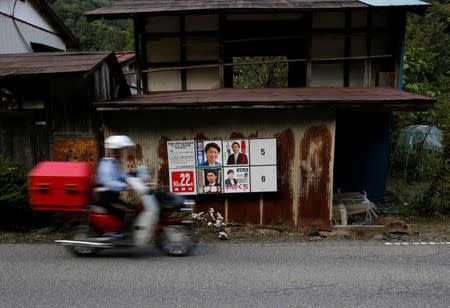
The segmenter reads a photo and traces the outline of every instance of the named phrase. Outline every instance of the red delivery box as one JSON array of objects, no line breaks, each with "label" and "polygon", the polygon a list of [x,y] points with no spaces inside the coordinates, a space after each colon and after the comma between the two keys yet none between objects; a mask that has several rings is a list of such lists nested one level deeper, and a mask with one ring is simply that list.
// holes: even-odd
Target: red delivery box
[{"label": "red delivery box", "polygon": [[59,162],[49,161],[39,163],[29,172],[29,196],[31,205],[34,210],[61,211],[82,211],[90,201],[91,197],[91,192],[94,181],[94,171],[90,164],[85,162]]}]

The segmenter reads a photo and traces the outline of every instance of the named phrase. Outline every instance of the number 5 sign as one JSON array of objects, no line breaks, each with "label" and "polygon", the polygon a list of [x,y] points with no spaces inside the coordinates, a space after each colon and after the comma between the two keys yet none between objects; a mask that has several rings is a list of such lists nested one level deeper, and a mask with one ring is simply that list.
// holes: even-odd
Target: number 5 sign
[{"label": "number 5 sign", "polygon": [[276,165],[277,161],[276,154],[276,139],[250,139],[250,165]]},{"label": "number 5 sign", "polygon": [[188,195],[193,195],[197,194],[196,186],[195,169],[194,168],[190,169],[182,169],[170,170],[169,174],[170,180],[169,178],[170,184],[170,191],[177,194]]}]

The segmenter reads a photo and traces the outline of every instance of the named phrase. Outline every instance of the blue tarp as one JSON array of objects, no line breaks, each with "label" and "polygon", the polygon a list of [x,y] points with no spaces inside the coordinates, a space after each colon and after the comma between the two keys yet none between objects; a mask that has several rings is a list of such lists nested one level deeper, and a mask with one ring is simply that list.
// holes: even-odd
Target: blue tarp
[{"label": "blue tarp", "polygon": [[433,151],[439,151],[439,152],[443,150],[442,141],[443,138],[441,130],[433,126],[423,125],[411,125],[404,128],[400,133],[397,144],[397,150],[405,150],[409,151],[413,150],[416,145],[423,143],[425,149]]}]

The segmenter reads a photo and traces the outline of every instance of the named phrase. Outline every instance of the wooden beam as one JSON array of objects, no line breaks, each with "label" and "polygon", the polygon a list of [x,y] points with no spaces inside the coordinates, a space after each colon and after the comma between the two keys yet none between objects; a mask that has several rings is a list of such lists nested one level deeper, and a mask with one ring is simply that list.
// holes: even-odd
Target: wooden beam
[{"label": "wooden beam", "polygon": [[[366,56],[369,57],[371,56],[372,38],[372,18],[373,12],[371,8],[369,8],[367,14],[367,24],[366,45]],[[364,71],[364,87],[369,87],[371,86],[372,72],[372,62],[370,58],[367,58],[364,63],[365,64]]]},{"label": "wooden beam", "polygon": [[[185,15],[181,14],[183,15],[180,15],[180,56],[181,66],[186,66],[186,43],[185,22]],[[185,69],[181,71],[181,87],[182,91],[186,91],[187,89],[187,83],[186,70]]]},{"label": "wooden beam", "polygon": [[134,16],[133,20],[134,30],[134,38],[136,57],[136,72],[137,92],[138,94],[142,94],[142,64],[146,62],[141,62],[141,55],[143,52],[140,37],[141,26],[140,25],[141,21],[141,17]]},{"label": "wooden beam", "polygon": [[313,22],[312,17],[312,11],[305,13],[305,22],[306,42],[307,46],[306,55],[307,60],[306,71],[306,87],[310,87],[312,78],[312,31],[313,25],[312,27]]},{"label": "wooden beam", "polygon": [[[248,62],[232,63],[224,63],[222,64],[225,68],[228,67],[240,66],[270,64],[275,63],[290,63],[301,62],[312,63],[316,62],[321,63],[325,62],[328,63],[332,62],[341,63],[346,60],[361,61],[369,61],[372,59],[381,59],[392,58],[392,55],[378,55],[374,56],[364,56],[346,57],[324,58],[297,59],[275,60],[253,61]],[[180,66],[178,62],[174,62],[172,66],[168,66],[168,63],[161,67],[149,68],[141,71],[144,73],[153,72],[158,72],[178,70],[198,69],[207,68],[211,68],[220,67],[220,63],[201,64],[197,65],[192,65]]]},{"label": "wooden beam", "polygon": [[225,19],[224,14],[219,14],[218,19],[219,17],[219,70],[219,87],[224,89],[225,85],[225,70],[224,61],[225,63],[224,54],[224,17]]},{"label": "wooden beam", "polygon": [[[351,52],[352,26],[352,12],[350,9],[346,9],[345,12],[345,44],[344,55],[346,58],[350,57]],[[344,87],[349,87],[350,73],[350,66],[351,62],[345,59],[344,64]]]}]

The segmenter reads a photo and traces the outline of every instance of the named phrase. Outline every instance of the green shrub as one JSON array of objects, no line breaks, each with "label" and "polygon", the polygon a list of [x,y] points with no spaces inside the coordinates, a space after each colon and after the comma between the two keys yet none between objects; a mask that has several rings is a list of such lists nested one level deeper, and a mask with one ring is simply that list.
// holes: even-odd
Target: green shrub
[{"label": "green shrub", "polygon": [[28,229],[32,215],[32,211],[29,206],[27,201],[28,197],[27,190],[27,175],[18,163],[2,157],[0,157],[0,225],[0,229]]},{"label": "green shrub", "polygon": [[19,164],[11,160],[0,157],[0,206],[7,205],[24,205],[27,201],[27,176]]}]

